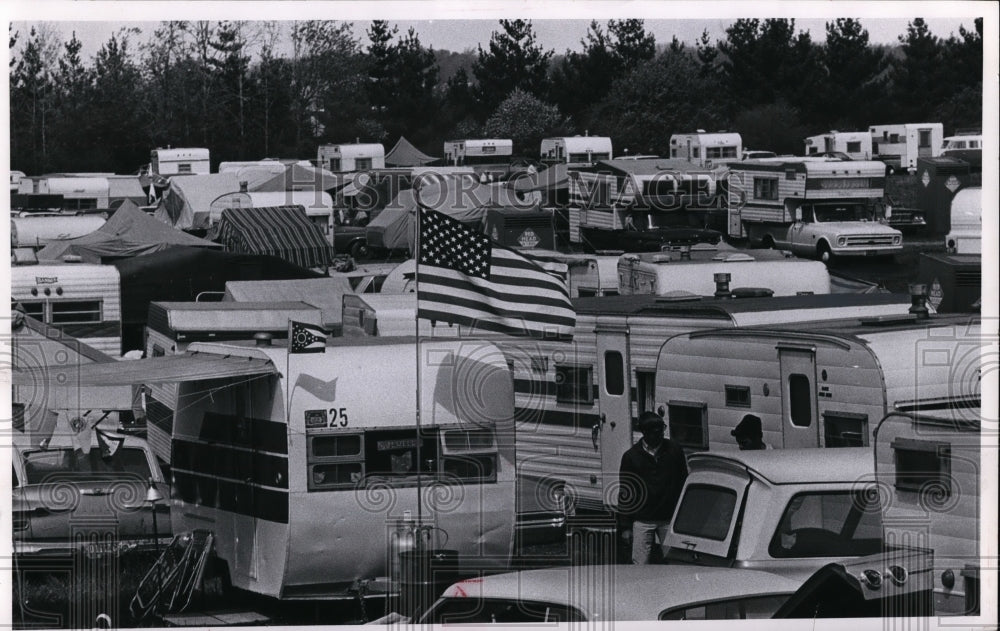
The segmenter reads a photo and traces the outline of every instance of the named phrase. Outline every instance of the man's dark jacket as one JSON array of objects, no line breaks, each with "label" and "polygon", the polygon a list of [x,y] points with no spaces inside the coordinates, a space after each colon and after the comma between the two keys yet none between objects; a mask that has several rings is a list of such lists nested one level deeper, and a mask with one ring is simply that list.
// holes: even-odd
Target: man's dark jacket
[{"label": "man's dark jacket", "polygon": [[687,475],[686,458],[681,448],[668,439],[664,439],[655,458],[645,450],[641,440],[635,443],[622,457],[620,469],[620,485],[618,509],[619,527],[630,528],[634,521],[669,521],[672,517]]}]

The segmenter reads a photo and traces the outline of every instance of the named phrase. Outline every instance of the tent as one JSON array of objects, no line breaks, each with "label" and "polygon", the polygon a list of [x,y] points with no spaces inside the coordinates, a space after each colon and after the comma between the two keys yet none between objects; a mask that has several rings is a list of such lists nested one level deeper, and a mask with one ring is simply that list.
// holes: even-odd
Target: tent
[{"label": "tent", "polygon": [[389,152],[385,155],[385,164],[389,167],[399,166],[403,167],[410,166],[423,166],[439,159],[428,155],[422,152],[409,142],[406,138],[401,136],[397,142]]},{"label": "tent", "polygon": [[[272,192],[317,190],[322,191],[336,190],[344,186],[346,181],[344,176],[335,174],[328,170],[311,166],[306,166],[295,163],[287,166],[279,172],[272,170],[265,177],[261,175],[248,182],[247,190],[253,192]],[[255,167],[246,167],[238,172],[240,181],[248,181],[244,175],[245,171],[249,175]],[[262,174],[264,171],[256,171]]]},{"label": "tent", "polygon": [[221,195],[239,190],[239,179],[234,172],[214,174],[174,176],[170,178],[168,187],[164,192],[161,200],[154,214],[155,219],[181,230],[209,228],[209,209],[212,202]]},{"label": "tent", "polygon": [[390,249],[414,248],[416,210],[418,206],[441,212],[463,223],[481,226],[488,208],[514,208],[524,210],[534,210],[539,207],[540,193],[515,191],[501,184],[485,185],[470,180],[468,176],[446,177],[432,173],[414,182],[416,188],[403,191],[367,225],[366,240],[371,247]]},{"label": "tent", "polygon": [[116,259],[149,254],[174,247],[185,246],[208,248],[221,248],[219,244],[192,236],[156,220],[140,210],[133,202],[126,200],[118,210],[96,231],[78,238],[51,242],[37,254],[40,260],[57,260],[68,254],[81,256],[85,262],[102,263],[109,259]]},{"label": "tent", "polygon": [[273,255],[304,268],[325,267],[332,264],[333,250],[321,231],[307,216],[302,206],[278,206],[274,207],[230,208],[223,210],[218,226],[218,239],[230,252]]},{"label": "tent", "polygon": [[137,205],[144,205],[147,201],[147,195],[141,184],[139,176],[114,175],[108,177],[109,189],[109,208],[119,208],[122,203],[126,200],[132,201]]},{"label": "tent", "polygon": [[144,349],[144,330],[147,320],[150,301],[194,301],[205,292],[218,292],[220,296],[225,291],[227,280],[275,280],[305,278],[320,278],[320,274],[275,257],[232,253],[202,248],[176,247],[161,252],[112,262],[120,274],[122,322],[122,352]]}]

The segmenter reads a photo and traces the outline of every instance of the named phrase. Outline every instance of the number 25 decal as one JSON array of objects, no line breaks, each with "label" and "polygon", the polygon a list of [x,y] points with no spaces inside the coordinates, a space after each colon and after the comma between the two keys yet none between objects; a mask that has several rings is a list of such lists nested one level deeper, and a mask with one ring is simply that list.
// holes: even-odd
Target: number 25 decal
[{"label": "number 25 decal", "polygon": [[330,422],[330,427],[338,426],[341,427],[347,427],[349,422],[348,419],[348,414],[346,408],[342,407],[342,408],[329,408]]}]

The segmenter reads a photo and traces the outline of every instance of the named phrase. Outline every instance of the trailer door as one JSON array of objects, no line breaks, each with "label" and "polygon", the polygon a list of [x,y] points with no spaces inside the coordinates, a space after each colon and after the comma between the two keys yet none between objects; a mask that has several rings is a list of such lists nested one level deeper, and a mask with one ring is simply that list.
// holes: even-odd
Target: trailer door
[{"label": "trailer door", "polygon": [[617,494],[608,492],[610,487],[617,484],[621,457],[632,445],[632,432],[630,386],[630,360],[628,350],[628,327],[625,323],[604,321],[599,317],[596,332],[599,397],[599,420],[594,429],[594,445],[600,448],[602,475],[602,485],[606,500],[611,505],[617,505]]},{"label": "trailer door", "polygon": [[783,448],[819,447],[819,424],[817,418],[815,347],[795,347],[778,345],[781,379]]}]

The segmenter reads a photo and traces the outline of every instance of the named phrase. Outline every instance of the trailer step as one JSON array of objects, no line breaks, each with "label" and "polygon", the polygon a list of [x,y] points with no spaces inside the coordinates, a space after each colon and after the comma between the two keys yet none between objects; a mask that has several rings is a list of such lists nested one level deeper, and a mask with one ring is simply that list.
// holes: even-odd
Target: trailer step
[{"label": "trailer step", "polygon": [[260,626],[265,625],[271,621],[267,616],[253,611],[220,611],[218,612],[191,612],[163,615],[162,620],[164,626],[173,627],[208,627],[231,626]]}]

